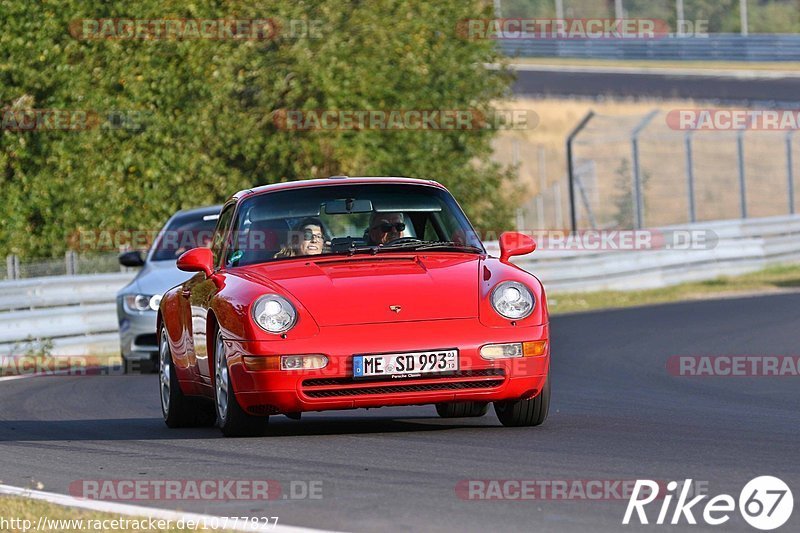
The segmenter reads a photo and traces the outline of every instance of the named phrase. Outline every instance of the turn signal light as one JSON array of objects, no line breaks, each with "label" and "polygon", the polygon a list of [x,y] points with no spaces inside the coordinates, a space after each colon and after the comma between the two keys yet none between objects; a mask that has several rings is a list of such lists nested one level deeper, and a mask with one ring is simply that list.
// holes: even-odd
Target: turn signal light
[{"label": "turn signal light", "polygon": [[280,356],[245,356],[243,358],[244,364],[247,370],[252,371],[279,370],[280,368]]},{"label": "turn signal light", "polygon": [[524,357],[533,357],[542,356],[546,354],[547,348],[547,341],[535,341],[531,342],[523,342],[523,351]]}]

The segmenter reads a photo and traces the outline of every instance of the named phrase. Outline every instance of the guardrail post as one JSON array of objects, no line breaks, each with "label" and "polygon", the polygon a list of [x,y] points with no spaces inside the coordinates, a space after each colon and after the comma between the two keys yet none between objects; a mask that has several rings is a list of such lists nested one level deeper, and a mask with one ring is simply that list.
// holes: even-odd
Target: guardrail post
[{"label": "guardrail post", "polygon": [[77,275],[77,256],[75,252],[70,250],[66,252],[65,256],[66,270],[66,275]]},{"label": "guardrail post", "polygon": [[748,215],[747,212],[746,176],[744,161],[744,131],[740,129],[737,135],[737,149],[738,159],[739,181],[740,195],[741,217],[742,219],[746,219]]},{"label": "guardrail post", "polygon": [[649,123],[658,112],[657,110],[653,110],[645,116],[643,120],[635,127],[631,134],[634,182],[633,184],[634,190],[634,207],[635,219],[634,221],[636,229],[641,229],[644,224],[644,212],[643,189],[640,165],[638,138],[640,133]]},{"label": "guardrail post", "polygon": [[691,223],[696,222],[695,188],[694,181],[693,152],[691,132],[687,132],[685,136],[686,169],[688,198],[689,218]]},{"label": "guardrail post", "polygon": [[20,272],[19,257],[13,254],[7,256],[7,278],[10,280],[15,280],[20,278]]},{"label": "guardrail post", "polygon": [[793,164],[793,151],[792,147],[793,135],[793,130],[789,130],[786,135],[785,139],[786,145],[786,149],[787,169],[789,213],[795,215],[794,181]]},{"label": "guardrail post", "polygon": [[595,115],[594,111],[590,110],[568,136],[567,141],[567,169],[569,185],[569,198],[570,206],[571,228],[573,233],[577,232],[577,220],[575,186],[575,177],[573,155],[573,140],[586,126]]}]

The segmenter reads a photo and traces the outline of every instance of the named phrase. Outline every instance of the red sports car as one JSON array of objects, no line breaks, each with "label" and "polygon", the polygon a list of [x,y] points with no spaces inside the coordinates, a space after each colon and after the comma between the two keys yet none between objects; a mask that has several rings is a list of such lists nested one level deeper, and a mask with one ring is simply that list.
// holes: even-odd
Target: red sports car
[{"label": "red sports car", "polygon": [[164,294],[158,316],[161,406],[168,427],[218,424],[225,436],[263,434],[270,415],[281,414],[298,419],[302,412],[398,405],[434,404],[440,417],[483,416],[492,402],[501,424],[508,426],[534,426],[546,421],[550,396],[548,312],[543,288],[538,279],[509,262],[510,257],[533,252],[536,243],[520,233],[504,233],[500,239],[500,258],[491,257],[450,192],[434,181],[403,178],[335,178],[268,185],[237,193],[223,207],[210,248],[196,248],[180,256],[177,267],[197,275]]}]

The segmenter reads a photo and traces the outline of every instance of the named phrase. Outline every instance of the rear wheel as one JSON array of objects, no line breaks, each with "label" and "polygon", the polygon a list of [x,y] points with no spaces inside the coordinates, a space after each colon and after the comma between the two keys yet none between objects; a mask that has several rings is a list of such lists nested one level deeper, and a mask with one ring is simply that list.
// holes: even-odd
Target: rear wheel
[{"label": "rear wheel", "polygon": [[436,410],[439,416],[444,418],[482,417],[488,412],[488,403],[480,402],[452,402],[450,403],[440,403],[436,404]]},{"label": "rear wheel", "polygon": [[160,397],[163,417],[166,424],[169,428],[208,426],[213,425],[215,420],[213,408],[206,401],[184,395],[181,390],[178,381],[168,342],[166,329],[162,328],[160,339],[158,360]]},{"label": "rear wheel", "polygon": [[235,394],[229,374],[222,335],[218,332],[216,338],[214,357],[215,363],[214,381],[215,401],[218,426],[226,437],[262,436],[265,432],[269,421],[269,416],[256,416],[250,415],[243,410],[236,399]]},{"label": "rear wheel", "polygon": [[495,411],[502,425],[509,427],[532,426],[537,426],[543,423],[547,418],[549,410],[550,396],[550,381],[549,374],[541,393],[532,399],[509,401],[494,402]]}]

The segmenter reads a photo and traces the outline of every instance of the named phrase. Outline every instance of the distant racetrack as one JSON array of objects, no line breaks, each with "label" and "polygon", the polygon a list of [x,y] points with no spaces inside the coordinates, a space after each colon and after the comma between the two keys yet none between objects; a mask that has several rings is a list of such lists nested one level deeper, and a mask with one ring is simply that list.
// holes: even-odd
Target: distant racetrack
[{"label": "distant racetrack", "polygon": [[142,504],[227,516],[279,516],[281,524],[346,531],[638,531],[642,530],[753,531],[736,512],[723,527],[691,526],[645,528],[620,525],[628,501],[614,499],[586,501],[577,494],[565,500],[471,501],[456,489],[468,480],[615,481],[648,478],[655,480],[698,480],[710,494],[738,494],[746,482],[759,475],[780,476],[795,492],[795,515],[783,529],[797,531],[800,475],[797,446],[800,441],[799,377],[677,377],[666,371],[666,361],[673,355],[798,355],[800,293],[685,303],[555,317],[553,321],[552,403],[549,420],[540,428],[502,428],[492,412],[481,418],[441,420],[430,406],[306,414],[300,422],[275,415],[266,438],[224,439],[216,428],[168,430],[161,419],[157,376],[34,378],[0,382],[0,452],[3,458],[2,482],[20,487],[41,481],[45,490],[64,493],[77,480],[267,479],[280,481],[285,488],[292,480],[315,480],[323,483],[321,500],[136,502]]},{"label": "distant racetrack", "polygon": [[560,96],[595,97],[608,96],[619,97],[688,99],[746,105],[800,105],[800,77],[793,73],[772,75],[768,72],[744,76],[722,70],[714,74],[705,69],[698,71],[647,71],[628,68],[620,69],[598,67],[584,68],[570,68],[524,65],[516,69],[517,80],[513,86],[514,94],[521,96]]}]

